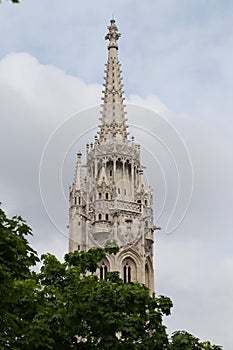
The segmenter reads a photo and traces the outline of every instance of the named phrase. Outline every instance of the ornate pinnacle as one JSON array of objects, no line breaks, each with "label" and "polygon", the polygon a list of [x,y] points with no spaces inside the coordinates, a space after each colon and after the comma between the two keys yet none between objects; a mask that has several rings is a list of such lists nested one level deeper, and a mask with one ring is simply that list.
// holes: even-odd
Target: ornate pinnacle
[{"label": "ornate pinnacle", "polygon": [[105,40],[109,40],[109,42],[108,49],[113,48],[119,49],[118,48],[117,41],[120,37],[121,35],[122,34],[118,33],[118,29],[115,23],[115,20],[113,19],[111,20],[110,21],[111,25],[107,27],[109,31],[105,37]]}]

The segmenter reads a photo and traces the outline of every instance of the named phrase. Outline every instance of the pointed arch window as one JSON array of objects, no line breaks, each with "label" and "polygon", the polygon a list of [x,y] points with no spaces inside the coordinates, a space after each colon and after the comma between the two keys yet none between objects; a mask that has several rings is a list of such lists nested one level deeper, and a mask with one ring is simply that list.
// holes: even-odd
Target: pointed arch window
[{"label": "pointed arch window", "polygon": [[148,288],[152,287],[150,285],[150,273],[148,264],[146,262],[145,269],[145,283]]},{"label": "pointed arch window", "polygon": [[105,193],[105,199],[109,200],[107,199],[109,199],[109,194],[107,193]]},{"label": "pointed arch window", "polygon": [[107,265],[105,265],[104,261],[100,267],[100,279],[102,280],[106,280],[107,271],[108,269],[107,270]]},{"label": "pointed arch window", "polygon": [[110,220],[109,219],[109,215],[108,212],[105,216],[106,221]]},{"label": "pointed arch window", "polygon": [[128,263],[128,261],[124,266],[124,283],[131,282],[131,267]]},{"label": "pointed arch window", "polygon": [[122,278],[125,284],[126,283],[137,281],[137,266],[136,262],[133,258],[129,257],[127,257],[123,260],[122,265]]},{"label": "pointed arch window", "polygon": [[98,217],[99,221],[103,220],[102,219],[102,214],[99,214]]}]

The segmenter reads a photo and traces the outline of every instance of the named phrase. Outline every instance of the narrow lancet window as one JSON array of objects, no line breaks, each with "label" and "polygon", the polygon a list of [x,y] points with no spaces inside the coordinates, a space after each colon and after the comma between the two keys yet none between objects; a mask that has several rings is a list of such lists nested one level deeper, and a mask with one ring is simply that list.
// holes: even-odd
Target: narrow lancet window
[{"label": "narrow lancet window", "polygon": [[129,264],[127,262],[124,266],[124,279],[123,277],[124,283],[128,283],[131,282],[131,268]]},{"label": "narrow lancet window", "polygon": [[107,271],[107,267],[104,262],[103,262],[101,266],[100,267],[100,279],[102,280],[106,280]]}]

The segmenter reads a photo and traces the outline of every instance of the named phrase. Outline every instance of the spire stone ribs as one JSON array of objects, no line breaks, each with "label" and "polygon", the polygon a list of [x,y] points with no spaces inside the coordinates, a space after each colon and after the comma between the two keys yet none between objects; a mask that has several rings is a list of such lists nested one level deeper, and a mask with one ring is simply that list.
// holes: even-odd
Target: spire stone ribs
[{"label": "spire stone ribs", "polygon": [[127,140],[127,129],[126,120],[124,108],[123,85],[121,82],[122,81],[120,65],[118,58],[118,46],[117,41],[121,35],[119,32],[114,20],[111,20],[111,25],[107,27],[109,31],[105,38],[107,40],[109,40],[108,51],[108,59],[105,72],[106,74],[104,78],[105,80],[102,100],[103,100],[102,108],[101,115],[102,113],[101,122],[99,137],[100,141],[108,140],[112,140],[114,138],[125,140]]}]

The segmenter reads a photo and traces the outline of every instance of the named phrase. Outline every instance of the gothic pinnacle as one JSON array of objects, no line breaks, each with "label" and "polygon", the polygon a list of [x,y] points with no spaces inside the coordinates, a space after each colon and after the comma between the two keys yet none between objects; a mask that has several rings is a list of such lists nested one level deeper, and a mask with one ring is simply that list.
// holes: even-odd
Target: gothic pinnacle
[{"label": "gothic pinnacle", "polygon": [[74,181],[74,186],[75,190],[80,190],[82,185],[82,169],[81,171],[82,165],[81,159],[82,155],[81,152],[78,152],[77,155],[77,159],[75,172]]}]

